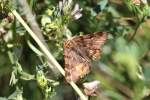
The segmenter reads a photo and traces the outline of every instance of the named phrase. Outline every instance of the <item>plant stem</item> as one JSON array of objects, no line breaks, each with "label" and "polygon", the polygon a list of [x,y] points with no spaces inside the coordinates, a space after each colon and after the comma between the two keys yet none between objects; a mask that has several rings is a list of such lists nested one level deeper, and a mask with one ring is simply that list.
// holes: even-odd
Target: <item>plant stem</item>
[{"label": "plant stem", "polygon": [[[48,60],[52,63],[52,65],[58,69],[63,76],[65,76],[65,71],[64,70],[55,59],[52,55],[47,48],[35,34],[29,27],[17,12],[18,11],[14,10],[12,12],[17,19],[24,27],[35,41],[39,46],[43,52],[46,56]],[[82,100],[87,100],[87,98],[81,91],[77,85],[72,81],[68,83],[74,88],[74,89],[80,97]]]},{"label": "plant stem", "polygon": [[141,24],[143,23],[144,17],[139,21],[139,23],[137,25],[133,34],[129,40],[129,42],[132,41],[137,33],[138,30]]}]

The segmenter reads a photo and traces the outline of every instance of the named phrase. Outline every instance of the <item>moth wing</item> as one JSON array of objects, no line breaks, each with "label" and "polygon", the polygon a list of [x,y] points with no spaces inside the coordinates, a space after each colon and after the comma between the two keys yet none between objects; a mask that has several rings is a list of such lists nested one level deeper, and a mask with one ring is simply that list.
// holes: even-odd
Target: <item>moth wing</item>
[{"label": "moth wing", "polygon": [[78,46],[79,46],[80,50],[84,50],[84,51],[88,57],[92,59],[93,60],[99,59],[101,52],[101,50],[100,49],[105,42],[107,38],[107,33],[105,32],[98,32],[94,34],[90,34],[82,36],[77,37],[73,39]]},{"label": "moth wing", "polygon": [[[81,78],[83,77],[90,72],[91,62],[85,54],[84,56],[84,52],[80,50],[80,49],[77,45],[73,43],[66,47],[64,47],[64,53],[65,69],[65,76],[67,80],[68,81],[72,81],[76,82]],[[64,44],[64,46],[68,45],[67,43],[71,41],[65,41]],[[73,46],[70,46],[71,45]]]}]

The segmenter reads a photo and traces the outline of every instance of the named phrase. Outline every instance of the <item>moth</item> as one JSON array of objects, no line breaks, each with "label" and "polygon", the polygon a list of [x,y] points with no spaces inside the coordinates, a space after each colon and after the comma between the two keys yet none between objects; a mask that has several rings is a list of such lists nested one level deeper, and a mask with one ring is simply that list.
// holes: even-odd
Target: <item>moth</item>
[{"label": "moth", "polygon": [[91,66],[91,62],[92,60],[96,60],[100,58],[101,51],[100,49],[101,47],[105,42],[107,38],[107,33],[105,32],[96,32],[98,33],[89,34],[81,36],[70,38],[72,39],[68,39],[64,40],[64,53],[65,71],[65,76],[67,81],[71,81],[76,82],[81,78],[82,78],[87,74],[90,72]]}]

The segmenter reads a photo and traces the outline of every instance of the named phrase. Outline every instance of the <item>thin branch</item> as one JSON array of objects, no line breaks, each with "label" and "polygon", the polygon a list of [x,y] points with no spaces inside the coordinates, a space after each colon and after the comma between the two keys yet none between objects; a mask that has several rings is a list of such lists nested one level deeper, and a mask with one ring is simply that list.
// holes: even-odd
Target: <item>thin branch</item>
[{"label": "thin branch", "polygon": [[[52,65],[58,69],[63,76],[65,76],[65,74],[64,70],[55,59],[52,55],[47,48],[35,34],[29,27],[17,12],[18,11],[14,10],[12,12],[19,22],[21,23],[31,36],[36,42],[39,46],[45,55],[46,57],[47,55],[47,59],[52,62]],[[88,100],[86,96],[82,93],[78,86],[72,81],[68,83],[74,88],[74,89],[80,97],[82,100]]]}]

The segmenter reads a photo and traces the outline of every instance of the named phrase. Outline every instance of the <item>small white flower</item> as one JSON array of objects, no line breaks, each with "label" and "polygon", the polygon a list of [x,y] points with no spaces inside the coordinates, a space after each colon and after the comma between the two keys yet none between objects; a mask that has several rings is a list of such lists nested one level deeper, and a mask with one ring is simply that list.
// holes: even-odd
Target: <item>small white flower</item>
[{"label": "small white flower", "polygon": [[88,82],[83,84],[84,87],[87,88],[91,90],[91,89],[98,88],[98,84],[100,84],[100,82],[96,80],[97,81]]},{"label": "small white flower", "polygon": [[74,16],[75,21],[76,20],[82,17],[82,14],[80,13],[76,13]]},{"label": "small white flower", "polygon": [[68,0],[68,4],[67,2],[68,5],[72,5],[72,0]]},{"label": "small white flower", "polygon": [[[73,6],[73,1],[71,0],[62,0],[64,1],[60,1],[59,4],[59,8],[61,12],[65,15],[68,15],[69,17],[69,15],[76,20],[80,18],[82,15],[81,13],[82,9],[80,9],[79,4],[75,4],[74,9]],[[72,11],[72,9],[73,9],[73,10]]]},{"label": "small white flower", "polygon": [[59,1],[59,10],[62,11],[63,6],[63,2],[61,1]]},{"label": "small white flower", "polygon": [[79,4],[75,4],[75,6],[71,13],[71,15],[73,15],[80,10],[79,8]]},{"label": "small white flower", "polygon": [[72,11],[71,14],[73,17],[73,18],[77,20],[78,19],[81,17],[82,17],[81,11],[83,10],[79,8],[79,4],[75,4],[75,6]]}]

